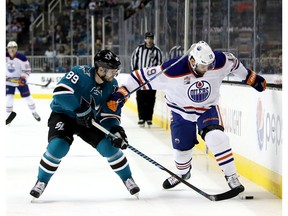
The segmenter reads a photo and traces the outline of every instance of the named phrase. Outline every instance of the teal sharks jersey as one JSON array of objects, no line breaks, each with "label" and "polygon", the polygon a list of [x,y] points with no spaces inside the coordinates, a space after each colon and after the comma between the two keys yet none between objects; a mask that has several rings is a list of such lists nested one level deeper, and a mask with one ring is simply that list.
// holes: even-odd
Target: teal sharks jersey
[{"label": "teal sharks jersey", "polygon": [[106,103],[109,97],[118,87],[118,82],[114,78],[112,82],[105,82],[101,84],[97,84],[95,80],[95,68],[87,65],[80,65],[72,68],[71,72],[67,72],[57,84],[54,90],[53,95],[53,100],[50,105],[52,111],[65,114],[72,118],[76,118],[75,110],[81,107],[91,106],[93,110],[96,121],[100,122],[104,121],[109,122],[109,126],[110,125],[120,124],[120,118],[121,110],[114,112],[107,107]]}]

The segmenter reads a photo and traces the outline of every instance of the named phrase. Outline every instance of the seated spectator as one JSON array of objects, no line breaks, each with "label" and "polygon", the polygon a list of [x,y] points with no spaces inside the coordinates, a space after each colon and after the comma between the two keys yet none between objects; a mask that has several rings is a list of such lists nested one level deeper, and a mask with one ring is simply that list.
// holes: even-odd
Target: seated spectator
[{"label": "seated spectator", "polygon": [[52,71],[48,64],[44,62],[42,67],[42,71],[43,73],[52,72]]},{"label": "seated spectator", "polygon": [[78,45],[77,55],[88,55],[88,52],[86,47],[84,43],[82,42],[81,41]]},{"label": "seated spectator", "polygon": [[53,48],[52,47],[51,44],[45,52],[44,55],[47,57],[52,58],[50,57],[55,57],[56,55],[56,51],[51,49]]},{"label": "seated spectator", "polygon": [[55,71],[53,72],[58,73],[65,73],[66,72],[65,68],[61,65],[57,63],[55,65]]}]

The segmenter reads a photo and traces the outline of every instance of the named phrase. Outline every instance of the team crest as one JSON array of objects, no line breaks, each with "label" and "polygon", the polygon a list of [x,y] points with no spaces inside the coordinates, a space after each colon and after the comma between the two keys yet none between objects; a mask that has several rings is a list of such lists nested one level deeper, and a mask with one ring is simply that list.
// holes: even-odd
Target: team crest
[{"label": "team crest", "polygon": [[10,73],[14,72],[15,70],[15,64],[12,62],[8,62],[7,64],[7,68]]},{"label": "team crest", "polygon": [[203,81],[198,81],[193,83],[189,88],[187,93],[189,98],[194,102],[195,102],[199,103],[204,101],[207,100],[210,95],[211,91],[211,87],[209,83],[206,81],[201,80]]}]

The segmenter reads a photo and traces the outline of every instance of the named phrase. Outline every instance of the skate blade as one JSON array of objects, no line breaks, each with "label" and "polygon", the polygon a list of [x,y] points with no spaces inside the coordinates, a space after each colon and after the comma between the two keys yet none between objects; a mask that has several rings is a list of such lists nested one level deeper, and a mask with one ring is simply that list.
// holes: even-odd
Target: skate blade
[{"label": "skate blade", "polygon": [[137,193],[135,193],[134,195],[139,201],[139,192]]},{"label": "skate blade", "polygon": [[31,203],[36,203],[36,199],[37,200],[34,196],[33,198],[32,196]]}]

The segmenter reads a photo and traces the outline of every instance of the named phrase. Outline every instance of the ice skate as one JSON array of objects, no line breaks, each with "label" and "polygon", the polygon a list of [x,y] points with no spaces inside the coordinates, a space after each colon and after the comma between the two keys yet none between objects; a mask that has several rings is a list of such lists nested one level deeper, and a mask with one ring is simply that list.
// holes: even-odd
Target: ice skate
[{"label": "ice skate", "polygon": [[245,189],[244,187],[240,182],[238,178],[239,176],[236,174],[234,174],[230,176],[225,176],[225,178],[228,184],[231,189],[235,189],[239,190],[239,193],[243,192]]},{"label": "ice skate", "polygon": [[138,200],[139,198],[139,193],[140,189],[133,179],[132,177],[130,178],[129,178],[125,181],[123,181],[123,182],[127,189],[130,193],[131,195],[135,195],[137,198]]},{"label": "ice skate", "polygon": [[138,121],[138,125],[141,127],[145,127],[145,121],[141,119]]},{"label": "ice skate", "polygon": [[38,121],[41,121],[41,119],[37,112],[33,112],[35,113],[32,113],[33,117]]},{"label": "ice skate", "polygon": [[36,198],[39,198],[44,191],[47,185],[47,184],[43,182],[37,181],[34,187],[31,189],[30,194],[31,195]]},{"label": "ice skate", "polygon": [[152,126],[152,120],[147,120],[148,129],[149,128]]},{"label": "ice skate", "polygon": [[[162,185],[164,189],[169,189],[173,188],[179,184],[180,183],[181,183],[178,179],[173,176],[172,176],[168,178],[163,182],[163,185]],[[184,180],[188,180],[191,176],[190,169],[191,171],[191,167],[188,172],[186,174],[182,175],[177,175],[180,177]]]}]

